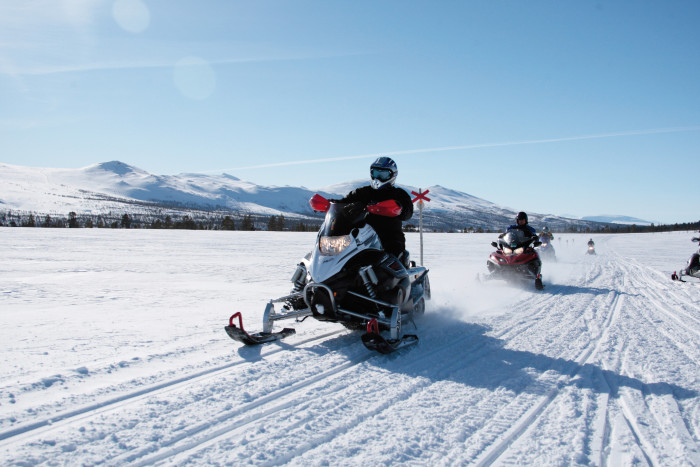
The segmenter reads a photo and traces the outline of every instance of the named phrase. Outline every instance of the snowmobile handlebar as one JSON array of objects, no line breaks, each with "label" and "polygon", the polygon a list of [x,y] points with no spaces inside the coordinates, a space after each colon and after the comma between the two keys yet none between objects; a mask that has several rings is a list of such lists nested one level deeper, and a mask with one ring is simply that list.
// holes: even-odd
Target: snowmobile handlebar
[{"label": "snowmobile handlebar", "polygon": [[[524,248],[535,247],[542,245],[542,242],[533,237],[533,238],[527,239],[520,245]],[[491,245],[496,248],[499,249],[503,246],[498,244],[503,242],[498,242],[498,243],[494,241],[495,242],[491,242]],[[500,235],[499,238],[503,238]]]},{"label": "snowmobile handlebar", "polygon": [[[386,200],[370,205],[366,206],[367,211],[373,214],[389,217],[395,217],[401,215],[402,209],[396,200]],[[315,194],[310,198],[309,203],[312,209],[317,212],[327,212],[332,202],[319,194]]]}]

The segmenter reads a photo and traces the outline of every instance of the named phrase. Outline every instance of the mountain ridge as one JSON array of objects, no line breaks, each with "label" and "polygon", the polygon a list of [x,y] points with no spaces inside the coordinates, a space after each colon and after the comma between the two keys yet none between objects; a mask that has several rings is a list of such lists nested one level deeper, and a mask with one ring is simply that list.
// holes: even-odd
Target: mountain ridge
[{"label": "mountain ridge", "polygon": [[[144,215],[167,212],[175,215],[185,213],[191,210],[227,212],[265,216],[282,215],[287,218],[320,221],[320,216],[311,210],[307,200],[315,193],[331,198],[340,198],[353,189],[367,184],[367,180],[354,180],[331,185],[314,190],[303,187],[257,185],[229,174],[211,175],[188,173],[173,175],[156,175],[120,161],[114,160],[76,169],[26,167],[0,163],[0,210],[24,211],[44,215],[65,215],[69,212],[85,215],[97,215],[122,211]],[[499,229],[511,224],[516,214],[513,210],[463,192],[437,185],[421,189],[430,191],[431,201],[424,210],[424,224],[437,229]],[[546,224],[555,229],[576,228],[598,228],[603,224],[594,221],[573,219],[552,215],[529,213],[531,224]],[[398,184],[408,192],[419,191],[417,187]],[[409,223],[417,224],[419,216],[415,215]]]}]

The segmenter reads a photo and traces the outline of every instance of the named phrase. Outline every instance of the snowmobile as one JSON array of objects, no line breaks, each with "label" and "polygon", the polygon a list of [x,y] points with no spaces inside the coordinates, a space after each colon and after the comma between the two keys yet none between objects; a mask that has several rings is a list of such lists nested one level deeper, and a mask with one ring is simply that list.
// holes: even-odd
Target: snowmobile
[{"label": "snowmobile", "polygon": [[550,237],[546,235],[543,235],[539,237],[540,246],[536,248],[540,257],[544,261],[552,261],[557,262],[556,253],[553,245],[550,240]]},{"label": "snowmobile", "polygon": [[593,244],[589,244],[587,251],[587,255],[596,255],[595,247]]},{"label": "snowmobile", "polygon": [[[677,281],[686,282],[682,277],[692,277],[700,279],[700,244],[697,252],[691,256],[687,263],[687,266],[679,271],[679,275],[675,270],[671,277],[672,279]],[[695,239],[692,241],[696,241]]]},{"label": "snowmobile", "polygon": [[541,276],[541,261],[538,253],[535,249],[540,243],[536,237],[526,238],[524,232],[518,229],[514,229],[500,236],[498,242],[492,242],[491,245],[496,248],[495,252],[491,253],[487,262],[489,274],[485,279],[501,279],[511,282],[526,282],[534,279],[536,290],[544,289]]},{"label": "snowmobile", "polygon": [[[301,260],[291,278],[293,288],[290,294],[270,301],[264,310],[262,332],[250,334],[243,329],[241,313],[237,313],[231,316],[225,330],[231,338],[247,345],[255,345],[277,340],[295,333],[293,328],[285,328],[277,332],[272,331],[275,322],[293,318],[299,322],[311,317],[319,321],[337,322],[352,330],[367,329],[360,339],[367,348],[382,353],[390,353],[398,349],[419,342],[416,334],[403,334],[403,324],[410,321],[415,328],[415,318],[425,312],[425,300],[431,296],[428,269],[408,260],[408,251],[402,254],[401,259],[384,251],[377,233],[366,221],[369,211],[363,203],[344,203],[328,200],[317,194],[309,201],[314,211],[327,213],[318,233],[314,249]],[[381,215],[384,209],[389,211],[393,208],[385,201],[375,205],[373,212]],[[277,303],[281,309],[274,309]],[[238,317],[238,327],[234,322]]]}]

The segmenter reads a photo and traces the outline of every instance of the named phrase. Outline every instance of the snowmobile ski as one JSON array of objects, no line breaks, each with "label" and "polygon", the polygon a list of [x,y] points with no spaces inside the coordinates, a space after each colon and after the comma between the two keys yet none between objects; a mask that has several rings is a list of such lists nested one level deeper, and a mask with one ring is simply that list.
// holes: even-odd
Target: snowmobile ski
[{"label": "snowmobile ski", "polygon": [[540,291],[544,289],[544,285],[543,283],[540,275],[539,274],[535,280],[535,286],[536,290]]},{"label": "snowmobile ski", "polygon": [[367,325],[367,332],[361,336],[362,341],[366,348],[384,354],[390,354],[399,349],[418,343],[418,335],[407,334],[395,339],[386,339],[379,334],[379,326],[376,318],[369,321]]},{"label": "snowmobile ski", "polygon": [[384,354],[388,354],[405,347],[418,343],[418,335],[409,334],[405,335],[398,339],[386,339],[379,334],[373,333],[366,333],[361,336],[362,341],[366,348]]},{"label": "snowmobile ski", "polygon": [[[230,337],[235,340],[251,346],[275,341],[296,333],[294,328],[285,328],[278,332],[263,332],[252,334],[250,334],[244,330],[242,323],[242,317],[240,311],[230,317],[229,325],[225,326],[225,330]],[[239,325],[238,327],[232,322],[237,316],[239,320]]]}]

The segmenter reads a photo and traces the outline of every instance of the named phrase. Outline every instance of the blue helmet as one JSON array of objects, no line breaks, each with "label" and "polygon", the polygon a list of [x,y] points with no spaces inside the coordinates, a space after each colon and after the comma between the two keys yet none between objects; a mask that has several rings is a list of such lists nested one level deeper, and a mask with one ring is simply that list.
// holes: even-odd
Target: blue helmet
[{"label": "blue helmet", "polygon": [[375,160],[370,167],[371,183],[372,188],[377,189],[390,185],[394,185],[398,174],[398,169],[396,163],[391,158],[382,156]]}]

